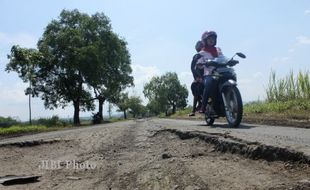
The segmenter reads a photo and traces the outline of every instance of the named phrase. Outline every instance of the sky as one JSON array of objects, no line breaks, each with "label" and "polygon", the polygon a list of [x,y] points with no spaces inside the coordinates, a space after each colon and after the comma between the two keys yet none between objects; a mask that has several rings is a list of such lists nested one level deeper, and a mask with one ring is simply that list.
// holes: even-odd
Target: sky
[{"label": "sky", "polygon": [[[236,52],[243,52],[248,57],[241,60],[235,68],[238,80],[238,85],[244,102],[265,100],[270,72],[275,70],[277,77],[285,77],[292,70],[295,74],[299,71],[310,71],[309,56],[310,50],[310,0],[295,1],[291,0],[219,0],[215,1],[205,0],[132,0],[128,1],[122,0],[54,0],[50,1],[32,0],[23,1],[19,0],[0,0],[0,116],[9,117],[15,117],[23,121],[28,120],[28,98],[24,93],[24,89],[28,86],[13,72],[7,73],[4,68],[8,62],[7,56],[13,44],[28,48],[36,48],[36,43],[42,35],[46,27],[53,19],[57,19],[63,9],[71,10],[76,8],[81,12],[91,15],[98,12],[103,13],[111,20],[113,31],[128,42],[128,48],[131,55],[131,61],[133,72],[135,87],[127,90],[133,95],[139,95],[147,102],[143,96],[143,86],[154,76],[159,76],[168,72],[176,72],[182,84],[187,85],[189,92],[188,104],[192,104],[192,96],[189,88],[193,79],[190,69],[190,63],[195,52],[194,48],[196,41],[200,39],[202,33],[207,30],[215,30],[218,35],[217,46],[221,48],[225,56],[230,57]],[[71,118],[73,114],[73,106],[69,105],[66,109],[45,110],[43,102],[40,98],[32,98],[32,118],[50,117],[54,115],[64,118]],[[80,116],[91,116],[91,112],[81,112]]]}]

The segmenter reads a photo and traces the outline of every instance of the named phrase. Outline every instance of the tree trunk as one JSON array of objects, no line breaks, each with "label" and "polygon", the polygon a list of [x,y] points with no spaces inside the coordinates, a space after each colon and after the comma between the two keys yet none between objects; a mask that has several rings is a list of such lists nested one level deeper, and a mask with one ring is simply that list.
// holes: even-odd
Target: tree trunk
[{"label": "tree trunk", "polygon": [[122,111],[124,112],[124,119],[126,120],[127,119],[126,110]]},{"label": "tree trunk", "polygon": [[79,101],[75,101],[73,102],[74,106],[74,125],[79,126],[80,125],[79,112],[80,111],[79,106]]},{"label": "tree trunk", "polygon": [[173,114],[177,113],[176,112],[176,105],[173,105],[172,115]]},{"label": "tree trunk", "polygon": [[99,111],[100,121],[104,120],[103,119],[103,105],[105,101],[105,98],[103,96],[99,96],[98,98],[99,104]]}]

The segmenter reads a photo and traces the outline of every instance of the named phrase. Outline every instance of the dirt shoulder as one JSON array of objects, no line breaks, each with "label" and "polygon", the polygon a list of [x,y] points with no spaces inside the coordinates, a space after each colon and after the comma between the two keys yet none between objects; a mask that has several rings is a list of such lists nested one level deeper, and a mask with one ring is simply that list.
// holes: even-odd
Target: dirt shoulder
[{"label": "dirt shoulder", "polygon": [[[60,132],[55,132],[45,135],[41,134],[31,137],[25,137],[8,142],[0,147],[0,176],[9,175],[41,175],[39,182],[21,185],[5,186],[0,185],[0,189],[124,189],[189,189],[239,189],[310,189],[310,174],[309,165],[278,161],[269,162],[263,159],[251,159],[238,154],[218,151],[214,144],[206,142],[203,138],[194,137],[190,138],[182,138],[175,133],[166,130],[166,126],[179,126],[179,124],[172,121],[151,119],[117,123],[110,125],[102,125],[79,130]],[[44,166],[42,161],[60,161],[60,165],[48,165]],[[15,142],[39,141],[43,139],[45,143],[33,143],[20,145]],[[75,164],[68,165],[68,161],[75,162]],[[84,168],[79,167],[84,163]]]},{"label": "dirt shoulder", "polygon": [[[242,123],[257,124],[261,125],[280,126],[287,127],[306,128],[310,128],[310,120],[295,118],[296,119],[289,117],[289,118],[284,115],[278,114],[244,114],[243,116]],[[204,116],[202,114],[196,113],[196,115],[192,117],[187,116],[189,115],[177,116],[173,116],[170,118],[177,119],[198,120],[204,120]],[[223,122],[226,122],[225,118],[220,118],[215,121]]]}]

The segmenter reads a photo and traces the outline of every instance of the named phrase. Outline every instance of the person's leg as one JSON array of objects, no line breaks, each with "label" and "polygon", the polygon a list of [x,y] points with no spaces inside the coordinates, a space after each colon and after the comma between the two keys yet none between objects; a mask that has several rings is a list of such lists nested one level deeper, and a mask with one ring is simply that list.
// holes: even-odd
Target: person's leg
[{"label": "person's leg", "polygon": [[197,87],[198,91],[197,93],[198,93],[197,97],[198,105],[197,110],[200,110],[202,106],[202,98],[204,89],[204,85],[203,82],[199,82],[197,86],[199,87]]},{"label": "person's leg", "polygon": [[189,116],[195,116],[195,115],[197,104],[198,101],[196,96],[194,96],[193,99],[193,106],[192,113],[189,114]]},{"label": "person's leg", "polygon": [[214,85],[214,78],[213,80],[212,76],[205,76],[204,81],[204,88],[202,102],[202,106],[199,112],[202,113],[204,113],[206,108],[207,102],[208,104],[208,99],[210,95]]},{"label": "person's leg", "polygon": [[193,82],[191,86],[191,90],[193,95],[193,106],[192,113],[188,115],[191,116],[195,116],[196,109],[197,105],[197,100],[198,102],[197,97],[197,82]]}]

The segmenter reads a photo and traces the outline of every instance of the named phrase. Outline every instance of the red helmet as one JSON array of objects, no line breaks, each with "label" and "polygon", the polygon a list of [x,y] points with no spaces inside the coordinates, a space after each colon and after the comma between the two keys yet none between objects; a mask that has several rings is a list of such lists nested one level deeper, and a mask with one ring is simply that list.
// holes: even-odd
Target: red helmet
[{"label": "red helmet", "polygon": [[214,36],[217,37],[217,35],[215,31],[206,31],[202,34],[201,39],[203,41],[210,36]]}]

